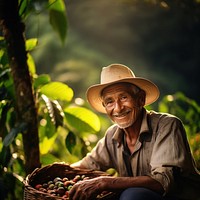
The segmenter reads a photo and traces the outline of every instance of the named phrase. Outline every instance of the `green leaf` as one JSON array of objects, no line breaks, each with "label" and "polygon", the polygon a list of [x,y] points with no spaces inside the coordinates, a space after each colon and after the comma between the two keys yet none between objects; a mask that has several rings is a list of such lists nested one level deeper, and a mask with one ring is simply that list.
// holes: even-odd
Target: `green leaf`
[{"label": "green leaf", "polygon": [[5,37],[0,36],[0,50],[1,48],[6,49],[6,42],[4,38]]},{"label": "green leaf", "polygon": [[52,82],[48,84],[47,84],[43,86],[42,86],[40,91],[41,93],[46,95],[48,97],[52,99],[64,101],[71,101],[71,100],[73,97],[73,90],[65,84],[64,83],[56,82]]},{"label": "green leaf", "polygon": [[28,57],[27,62],[29,70],[29,71],[33,76],[36,72],[36,69],[33,57],[32,58],[31,54],[28,53],[27,55]]},{"label": "green leaf", "polygon": [[80,140],[81,146],[80,144],[81,148],[81,151],[82,157],[86,156],[86,155],[88,152],[88,147],[85,142],[81,137]]},{"label": "green leaf", "polygon": [[51,6],[49,7],[49,11],[50,23],[55,31],[57,32],[63,44],[64,42],[66,37],[67,31],[67,19],[65,5],[63,0],[50,0]]},{"label": "green leaf", "polygon": [[11,130],[6,136],[3,141],[4,146],[6,147],[10,145],[14,140],[16,138],[17,134],[23,132],[25,129],[26,131],[27,126],[26,123],[20,123],[22,124],[18,124],[20,125],[16,127],[11,129]]},{"label": "green leaf", "polygon": [[97,115],[91,111],[85,108],[79,107],[69,107],[71,108],[66,108],[64,111],[66,118],[67,121],[70,126],[74,128],[79,132],[88,132],[92,133],[97,132],[100,130],[100,121]]},{"label": "green leaf", "polygon": [[[2,81],[6,80],[7,80],[9,75],[11,71],[11,69],[10,68],[6,68],[0,71],[0,81],[2,78]],[[3,80],[3,79],[4,79],[5,80]]]},{"label": "green leaf", "polygon": [[10,147],[5,147],[4,145],[1,149],[0,156],[0,163],[1,163],[0,167],[3,167],[1,166],[6,167],[9,165],[9,164],[12,157],[12,156],[11,152]]},{"label": "green leaf", "polygon": [[41,161],[42,165],[45,165],[43,166],[51,164],[55,162],[59,162],[60,160],[56,157],[53,155],[49,153],[45,154],[42,154],[40,158],[41,158]]},{"label": "green leaf", "polygon": [[50,138],[54,136],[55,134],[56,136],[56,129],[55,125],[52,121],[51,116],[50,118],[49,113],[45,113],[44,112],[43,117],[40,121],[39,131],[40,139],[43,140],[44,138],[45,137]]},{"label": "green leaf", "polygon": [[1,64],[4,66],[8,66],[9,61],[6,51],[2,48],[4,47],[1,47],[3,45],[0,44],[0,65]]},{"label": "green leaf", "polygon": [[64,113],[61,106],[58,102],[59,101],[54,100],[52,103],[52,107],[54,112],[55,125],[57,129],[58,127],[59,126],[63,126]]},{"label": "green leaf", "polygon": [[49,114],[49,118],[50,117],[52,122],[56,127],[57,128],[58,126],[62,126],[63,124],[63,122],[64,114],[60,105],[57,100],[52,101],[47,97],[44,95],[41,96],[45,103]]},{"label": "green leaf", "polygon": [[25,17],[27,15],[26,11],[27,13],[28,4],[28,0],[19,0],[19,6],[20,4],[19,9],[19,14],[21,17]]},{"label": "green leaf", "polygon": [[50,8],[49,6],[50,11],[51,9],[56,10],[62,12],[60,11],[64,12],[66,9],[65,8],[65,4],[63,0],[49,0]]},{"label": "green leaf", "polygon": [[0,136],[3,137],[7,134],[7,126],[6,128],[7,122],[6,124],[7,119],[7,115],[9,111],[9,110],[11,107],[10,103],[5,101],[1,101],[3,102],[0,102]]},{"label": "green leaf", "polygon": [[6,87],[9,98],[9,100],[14,100],[16,97],[13,83],[13,79],[9,76],[9,78],[5,78],[4,82],[4,86]]},{"label": "green leaf", "polygon": [[72,153],[73,150],[76,145],[76,137],[74,133],[70,131],[67,136],[65,140],[65,144],[70,153]]},{"label": "green leaf", "polygon": [[40,87],[45,85],[51,81],[51,79],[49,75],[47,74],[44,74],[40,75],[36,77],[34,77],[34,83],[33,81],[34,88],[38,89]]},{"label": "green leaf", "polygon": [[40,153],[43,154],[45,154],[49,152],[49,149],[50,151],[52,147],[55,142],[56,137],[57,139],[57,134],[54,135],[54,136],[50,138],[46,137],[44,137],[42,141],[41,141],[39,145],[40,149]]},{"label": "green leaf", "polygon": [[[5,52],[3,51],[5,50],[0,49],[0,61],[3,56]],[[1,48],[1,43],[0,46]],[[1,40],[0,39],[0,41],[1,41]]]},{"label": "green leaf", "polygon": [[38,39],[37,38],[34,38],[26,40],[26,51],[30,51],[34,49],[37,45],[38,43]]},{"label": "green leaf", "polygon": [[52,123],[49,117],[46,117],[46,119],[41,119],[44,121],[42,121],[43,123],[46,122],[45,127],[44,125],[40,125],[39,128],[39,132],[41,142],[46,136],[48,139],[53,137],[53,136],[57,134],[55,134],[56,132],[55,125]]},{"label": "green leaf", "polygon": [[182,121],[186,130],[187,136],[190,137],[200,131],[200,122],[199,118],[200,114],[200,108],[197,103],[193,100],[192,100],[187,97],[182,93],[180,92],[178,92],[173,95],[169,95],[165,96],[159,104],[159,111],[162,112],[167,112],[172,114],[180,118]]}]

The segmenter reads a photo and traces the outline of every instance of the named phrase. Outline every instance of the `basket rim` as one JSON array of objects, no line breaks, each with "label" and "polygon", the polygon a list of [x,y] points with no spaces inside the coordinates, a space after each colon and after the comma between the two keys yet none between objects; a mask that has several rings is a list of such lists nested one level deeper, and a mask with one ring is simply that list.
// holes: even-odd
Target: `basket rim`
[{"label": "basket rim", "polygon": [[[105,172],[91,169],[78,168],[76,167],[71,167],[69,164],[61,162],[56,162],[51,164],[36,168],[32,173],[28,174],[23,182],[24,186],[24,193],[29,193],[33,195],[39,195],[50,198],[57,200],[63,199],[62,197],[54,196],[46,192],[43,192],[36,189],[31,184],[31,179],[33,179],[37,177],[38,173],[39,173],[46,170],[47,171],[55,167],[64,167],[66,172],[70,172],[70,174],[82,174],[86,173],[93,174],[97,176],[109,176],[111,175]],[[110,192],[106,194],[98,198],[98,197],[95,199],[103,199],[103,198],[112,194],[114,193],[112,192]],[[68,197],[67,199],[69,199]]]},{"label": "basket rim", "polygon": [[109,176],[111,175],[107,173],[99,170],[90,169],[74,167],[71,167],[69,164],[61,162],[57,162],[47,165],[45,165],[45,166],[34,169],[31,173],[27,175],[24,181],[24,184],[29,184],[30,178],[34,178],[39,172],[43,170],[43,171],[46,170],[50,169],[50,168],[63,166],[67,169],[65,169],[66,173],[68,171],[71,173],[84,173],[82,172],[88,173],[92,173],[104,176]]}]

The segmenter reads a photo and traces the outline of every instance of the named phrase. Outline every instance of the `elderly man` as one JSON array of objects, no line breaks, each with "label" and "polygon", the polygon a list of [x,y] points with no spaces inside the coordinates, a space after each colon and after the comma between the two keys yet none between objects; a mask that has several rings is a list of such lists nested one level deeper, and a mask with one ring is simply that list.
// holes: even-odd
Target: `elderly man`
[{"label": "elderly man", "polygon": [[178,118],[169,114],[159,113],[152,111],[148,111],[143,107],[156,101],[159,96],[159,90],[157,86],[149,80],[135,76],[133,72],[128,67],[121,64],[112,64],[102,69],[101,78],[101,83],[91,86],[87,91],[87,97],[88,101],[93,108],[98,111],[106,114],[114,123],[107,131],[104,137],[97,143],[96,147],[81,160],[71,165],[75,167],[93,169],[105,171],[110,168],[114,168],[118,173],[118,177],[100,177],[75,184],[70,192],[70,199],[74,200],[93,199],[103,191],[120,191],[119,200],[160,200],[164,199],[175,200],[200,200],[200,178],[193,159],[190,150],[183,125]]}]

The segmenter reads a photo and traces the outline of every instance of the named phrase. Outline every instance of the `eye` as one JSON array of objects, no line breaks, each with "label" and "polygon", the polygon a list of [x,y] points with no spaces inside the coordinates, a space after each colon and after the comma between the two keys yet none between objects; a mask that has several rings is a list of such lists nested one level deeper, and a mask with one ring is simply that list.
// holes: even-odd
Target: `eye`
[{"label": "eye", "polygon": [[103,104],[104,104],[105,107],[109,107],[113,105],[114,101],[113,99],[106,99]]},{"label": "eye", "polygon": [[128,98],[128,96],[126,95],[122,95],[120,98],[121,101],[126,101]]}]

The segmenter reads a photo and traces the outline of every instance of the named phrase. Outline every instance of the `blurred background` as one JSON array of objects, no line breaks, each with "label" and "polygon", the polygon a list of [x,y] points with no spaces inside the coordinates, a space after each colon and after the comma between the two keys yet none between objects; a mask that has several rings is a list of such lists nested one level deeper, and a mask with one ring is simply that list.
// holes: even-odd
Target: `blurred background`
[{"label": "blurred background", "polygon": [[200,42],[200,4],[193,1],[170,1],[166,4],[164,1],[110,0],[78,0],[74,1],[70,0],[66,0],[68,23],[68,32],[65,44],[61,44],[60,40],[49,24],[48,13],[32,14],[27,21],[26,26],[26,38],[38,37],[39,41],[38,47],[32,54],[35,60],[38,74],[47,73],[55,80],[64,82],[74,89],[75,93],[75,97],[85,98],[85,90],[92,84],[99,83],[99,76],[102,67],[114,63],[121,63],[130,67],[137,76],[148,78],[157,84],[161,91],[161,97],[168,94],[172,94],[178,91],[183,92],[186,96],[195,100],[200,103],[199,87],[200,83],[199,74],[200,56],[199,58]]}]

